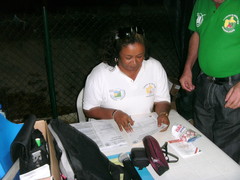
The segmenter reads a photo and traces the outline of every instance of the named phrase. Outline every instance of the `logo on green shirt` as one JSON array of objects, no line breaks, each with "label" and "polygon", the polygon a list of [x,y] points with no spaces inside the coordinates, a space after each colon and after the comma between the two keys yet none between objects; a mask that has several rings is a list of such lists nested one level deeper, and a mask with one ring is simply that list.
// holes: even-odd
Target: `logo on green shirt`
[{"label": "logo on green shirt", "polygon": [[204,19],[204,16],[207,14],[197,13],[196,26],[199,27],[200,27]]},{"label": "logo on green shirt", "polygon": [[225,32],[230,33],[234,32],[235,30],[236,25],[239,24],[239,20],[237,15],[231,14],[229,15],[228,15],[223,19],[224,23],[224,26],[223,24],[222,28]]}]

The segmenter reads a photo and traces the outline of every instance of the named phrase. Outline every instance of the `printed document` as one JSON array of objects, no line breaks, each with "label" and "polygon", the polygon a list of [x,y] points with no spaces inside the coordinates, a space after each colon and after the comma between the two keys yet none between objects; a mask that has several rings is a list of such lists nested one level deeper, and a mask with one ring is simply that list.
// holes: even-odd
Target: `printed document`
[{"label": "printed document", "polygon": [[151,135],[165,128],[167,125],[164,124],[160,127],[157,126],[157,117],[155,113],[145,115],[141,115],[131,116],[134,121],[134,125],[132,126],[133,132],[128,133],[124,131],[121,132],[118,127],[115,121],[113,120],[93,120],[88,122],[84,122],[72,124],[71,125],[83,133],[96,142],[97,145],[99,146],[100,150],[112,149],[117,147],[128,146],[128,147],[135,143],[141,142],[143,138],[147,135]]}]

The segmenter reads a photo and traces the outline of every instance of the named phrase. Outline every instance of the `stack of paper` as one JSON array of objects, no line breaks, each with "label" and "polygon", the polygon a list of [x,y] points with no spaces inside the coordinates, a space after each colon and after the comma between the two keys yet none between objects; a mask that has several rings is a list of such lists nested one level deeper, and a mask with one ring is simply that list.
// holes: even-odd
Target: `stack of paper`
[{"label": "stack of paper", "polygon": [[130,147],[135,143],[141,142],[143,138],[147,135],[151,135],[165,128],[167,125],[164,124],[160,127],[157,126],[157,120],[154,114],[150,114],[146,115],[136,116],[131,116],[134,121],[134,125],[132,126],[133,132],[128,133],[124,131],[121,132],[118,127],[115,121],[113,120],[95,120],[87,122],[76,123],[71,125],[81,132],[83,133],[93,140],[94,140],[101,150],[105,150],[114,149],[117,147],[121,147],[123,146]]},{"label": "stack of paper", "polygon": [[168,141],[170,146],[182,157],[184,158],[193,156],[198,154],[202,151],[191,142],[186,142],[179,140],[170,140],[172,141]]},{"label": "stack of paper", "polygon": [[27,180],[42,179],[46,178],[47,179],[52,179],[50,172],[50,169],[48,164],[46,164],[42,166],[31,171],[24,174],[20,175],[20,180]]}]

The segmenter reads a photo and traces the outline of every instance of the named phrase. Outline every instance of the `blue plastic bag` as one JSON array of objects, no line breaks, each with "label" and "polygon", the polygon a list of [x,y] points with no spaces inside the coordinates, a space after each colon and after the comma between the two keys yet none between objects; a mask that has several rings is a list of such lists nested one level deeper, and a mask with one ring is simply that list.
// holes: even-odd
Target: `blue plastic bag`
[{"label": "blue plastic bag", "polygon": [[12,159],[11,161],[10,148],[11,144],[15,138],[21,128],[22,128],[23,124],[16,124],[9,121],[1,114],[0,115],[0,179],[4,176],[13,164]]}]

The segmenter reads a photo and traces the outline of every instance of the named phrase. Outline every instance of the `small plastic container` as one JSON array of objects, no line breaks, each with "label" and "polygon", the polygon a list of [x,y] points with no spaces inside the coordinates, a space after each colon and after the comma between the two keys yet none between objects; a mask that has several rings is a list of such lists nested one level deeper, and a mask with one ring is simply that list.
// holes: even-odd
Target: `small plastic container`
[{"label": "small plastic container", "polygon": [[201,135],[191,129],[187,129],[187,128],[180,124],[176,124],[178,125],[173,125],[172,130],[172,135],[177,138],[185,142],[192,142],[194,141],[201,136]]}]

